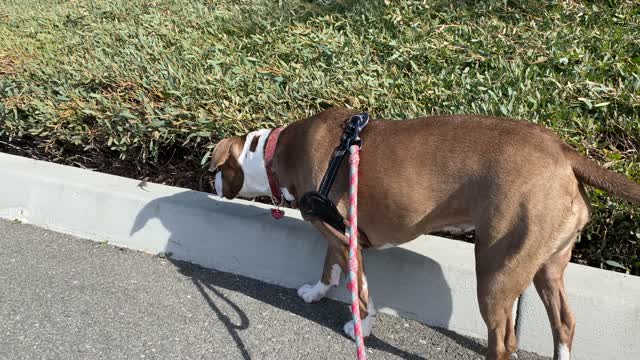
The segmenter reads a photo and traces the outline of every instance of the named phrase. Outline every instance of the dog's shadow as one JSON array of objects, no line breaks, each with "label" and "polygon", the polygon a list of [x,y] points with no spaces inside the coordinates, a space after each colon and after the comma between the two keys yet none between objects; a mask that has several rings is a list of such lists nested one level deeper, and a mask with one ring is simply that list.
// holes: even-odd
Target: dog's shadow
[{"label": "dog's shadow", "polygon": [[[325,298],[314,304],[307,304],[297,297],[295,289],[289,289],[269,284],[239,275],[207,269],[190,263],[177,260],[170,260],[182,274],[189,276],[219,320],[223,323],[234,342],[243,359],[252,359],[240,335],[241,331],[249,327],[250,321],[246,313],[219,290],[222,289],[237,292],[256,300],[314,322],[343,336],[342,327],[351,315],[347,305],[341,302]],[[377,337],[373,334],[365,340],[365,345],[369,348],[389,353],[405,359],[426,359],[423,357],[409,353],[394,346]],[[225,302],[236,313],[229,316],[220,307],[221,302]],[[239,318],[239,324],[234,324],[229,317]]]},{"label": "dog's shadow", "polygon": [[[348,306],[343,303],[326,299],[317,304],[308,305],[296,296],[296,290],[268,284],[246,277],[204,268],[178,259],[191,259],[208,267],[248,274],[261,272],[274,274],[274,278],[283,271],[295,274],[301,283],[314,283],[320,275],[326,244],[307,222],[291,217],[275,222],[270,218],[268,209],[248,203],[240,203],[214,200],[208,194],[194,191],[186,191],[151,200],[138,214],[131,230],[132,236],[145,231],[144,239],[155,233],[169,238],[164,252],[181,273],[189,277],[218,319],[223,323],[244,359],[249,359],[250,355],[241,337],[241,331],[250,327],[251,320],[241,308],[226,296],[221,289],[238,292],[261,302],[310,320],[343,335],[342,326],[350,317]],[[382,251],[368,251],[364,254],[370,291],[377,306],[389,304],[412,318],[411,312],[402,310],[419,306],[429,312],[430,326],[447,328],[452,312],[451,291],[437,262],[429,258],[402,248],[394,248]],[[406,352],[375,336],[375,332],[366,342],[367,347],[410,359],[423,359],[419,356]],[[480,345],[449,332],[438,330],[463,346],[478,353],[485,352]],[[300,257],[281,255],[283,246],[296,247],[295,251],[301,252]],[[232,308],[240,320],[238,324],[233,323],[220,306],[226,309]],[[269,231],[280,226],[286,229],[287,236],[283,237],[283,231]],[[308,258],[317,258],[317,263],[310,266]],[[292,244],[290,238],[301,239]],[[164,230],[158,231],[159,224]]]}]

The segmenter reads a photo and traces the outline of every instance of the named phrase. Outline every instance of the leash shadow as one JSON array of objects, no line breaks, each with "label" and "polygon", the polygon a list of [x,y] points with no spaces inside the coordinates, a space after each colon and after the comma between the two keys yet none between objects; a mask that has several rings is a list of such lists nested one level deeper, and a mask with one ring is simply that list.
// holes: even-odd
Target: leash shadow
[{"label": "leash shadow", "polygon": [[[192,278],[192,282],[209,306],[226,328],[236,345],[243,359],[248,360],[252,359],[245,345],[240,336],[239,331],[246,330],[249,326],[250,322],[245,312],[216,288],[205,282]],[[240,319],[240,324],[236,325],[231,320],[218,306],[209,292],[214,294],[218,298],[223,301],[235,311]]]},{"label": "leash shadow", "polygon": [[[169,259],[183,275],[189,276],[208,303],[214,313],[225,325],[245,360],[251,358],[237,332],[248,328],[250,322],[244,312],[235,304],[230,301],[219,289],[241,293],[255,300],[314,322],[346,338],[342,330],[345,321],[349,319],[351,315],[346,304],[326,298],[314,304],[305,304],[297,295],[295,289],[288,289],[239,275],[209,269],[184,261]],[[425,358],[400,349],[373,335],[365,340],[365,345],[369,348],[388,353],[405,359],[416,360],[421,360]],[[205,289],[209,290],[232,307],[241,318],[240,325],[232,324],[229,319],[220,309]]]}]

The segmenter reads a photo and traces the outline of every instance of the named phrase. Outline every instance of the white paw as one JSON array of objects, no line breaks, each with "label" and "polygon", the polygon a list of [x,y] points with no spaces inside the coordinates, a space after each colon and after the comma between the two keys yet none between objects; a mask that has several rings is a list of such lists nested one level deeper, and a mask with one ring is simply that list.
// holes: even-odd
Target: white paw
[{"label": "white paw", "polygon": [[569,349],[566,345],[561,343],[562,344],[559,344],[557,355],[557,359],[562,360],[570,360],[571,358],[571,354]]},{"label": "white paw", "polygon": [[[371,333],[372,329],[377,313],[376,309],[371,298],[370,298],[367,306],[367,310],[368,314],[366,318],[361,320],[362,333],[364,338],[368,337]],[[355,336],[354,321],[352,320],[345,324],[343,330],[351,339],[355,340]]]},{"label": "white paw", "polygon": [[306,284],[299,288],[297,292],[298,296],[302,298],[306,303],[310,303],[318,301],[324,297],[328,291],[331,285],[326,285],[321,282],[316,283],[318,284],[312,285]]},{"label": "white paw", "polygon": [[[365,319],[361,319],[362,334],[364,338],[370,336],[373,325],[375,320],[375,316],[368,315]],[[351,339],[356,340],[355,334],[354,323],[353,319],[345,324],[343,329],[346,335],[348,335]]]}]

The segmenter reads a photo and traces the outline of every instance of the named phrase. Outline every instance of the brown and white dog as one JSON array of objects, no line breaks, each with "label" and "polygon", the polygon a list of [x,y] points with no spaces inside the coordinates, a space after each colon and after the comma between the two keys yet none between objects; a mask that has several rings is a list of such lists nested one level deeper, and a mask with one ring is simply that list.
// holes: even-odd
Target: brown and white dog
[{"label": "brown and white dog", "polygon": [[[570,259],[573,244],[590,217],[590,206],[584,183],[640,204],[640,186],[621,175],[605,169],[583,156],[564,143],[551,131],[528,122],[480,116],[431,116],[403,121],[372,120],[362,134],[364,145],[361,155],[359,187],[359,223],[363,236],[360,242],[361,248],[382,248],[410,241],[423,234],[454,228],[476,229],[475,249],[478,303],[488,330],[488,359],[506,359],[517,349],[512,308],[515,300],[532,281],[547,309],[554,339],[555,359],[570,359],[575,323],[564,291],[563,272]],[[278,133],[264,130],[222,140],[216,145],[211,158],[210,170],[215,172],[216,193],[226,198],[281,195],[294,205],[305,192],[317,189],[342,133],[344,123],[355,113],[345,108],[333,108],[291,124]],[[347,270],[347,238],[316,218],[308,219],[329,241],[323,273],[318,284],[302,286],[297,293],[307,302],[319,301]],[[376,311],[368,295],[366,276],[361,265],[358,276],[364,336],[370,335]],[[347,164],[344,160],[329,196],[346,217],[347,193]],[[350,321],[343,330],[353,338],[353,325]]]}]

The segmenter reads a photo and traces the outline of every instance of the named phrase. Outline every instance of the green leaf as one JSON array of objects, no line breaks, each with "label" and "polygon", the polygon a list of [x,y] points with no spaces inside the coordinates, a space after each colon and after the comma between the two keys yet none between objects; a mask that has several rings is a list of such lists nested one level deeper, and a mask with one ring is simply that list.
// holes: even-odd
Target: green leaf
[{"label": "green leaf", "polygon": [[137,117],[132,114],[127,110],[122,110],[118,115],[125,118],[130,119],[136,119]]},{"label": "green leaf", "polygon": [[581,97],[577,99],[580,101],[581,101],[586,104],[589,109],[591,109],[593,108],[593,104],[590,99],[585,98]]},{"label": "green leaf", "polygon": [[623,265],[616,261],[610,260],[606,260],[605,263],[610,266],[622,269],[627,270],[627,268],[623,266]]},{"label": "green leaf", "polygon": [[209,161],[209,158],[211,154],[211,150],[209,151],[207,151],[202,158],[200,164],[202,166]]}]

